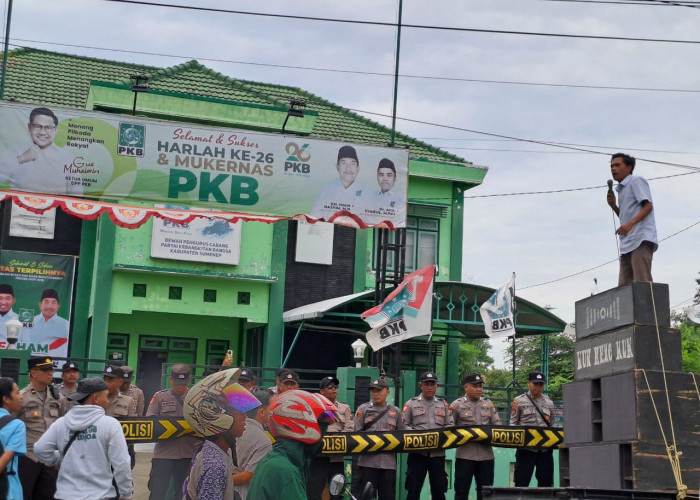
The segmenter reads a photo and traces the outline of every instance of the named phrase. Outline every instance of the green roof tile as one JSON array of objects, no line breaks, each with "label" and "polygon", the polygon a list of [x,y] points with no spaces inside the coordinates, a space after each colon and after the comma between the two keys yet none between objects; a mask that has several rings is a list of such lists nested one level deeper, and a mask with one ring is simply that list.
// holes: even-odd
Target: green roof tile
[{"label": "green roof tile", "polygon": [[[9,52],[5,99],[77,108],[85,107],[91,80],[127,85],[131,84],[130,75],[141,74],[148,77],[148,85],[154,89],[250,103],[286,107],[291,98],[302,99],[306,104],[306,109],[317,111],[318,117],[311,136],[322,139],[348,141],[386,146],[390,140],[390,129],[306,91],[299,88],[231,78],[207,67],[195,60],[165,68],[91,58],[45,51],[31,48],[20,48]],[[473,166],[464,159],[398,132],[394,141],[397,147],[409,147],[411,158]]]}]

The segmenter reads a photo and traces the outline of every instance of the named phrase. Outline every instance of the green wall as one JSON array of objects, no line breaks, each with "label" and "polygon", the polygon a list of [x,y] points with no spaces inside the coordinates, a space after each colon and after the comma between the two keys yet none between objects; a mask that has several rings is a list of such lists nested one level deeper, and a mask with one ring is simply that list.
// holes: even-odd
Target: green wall
[{"label": "green wall", "polygon": [[[266,323],[268,315],[269,283],[249,280],[212,278],[212,277],[125,271],[114,271],[112,287],[112,300],[110,306],[110,313],[129,314],[133,311],[153,312],[197,316],[239,318],[246,318],[255,323]],[[146,297],[134,297],[134,284],[146,284]],[[169,287],[181,287],[182,295],[180,300],[169,298]],[[216,302],[204,302],[204,289],[216,291]],[[249,294],[250,304],[239,303],[239,292]]]},{"label": "green wall", "polygon": [[114,256],[114,265],[153,267],[194,272],[228,273],[233,277],[239,276],[252,277],[269,277],[271,273],[270,263],[272,256],[272,245],[273,225],[259,222],[242,222],[241,248],[239,264],[235,266],[223,264],[182,261],[150,258],[152,219],[137,229],[128,229],[118,228],[116,234]]},{"label": "green wall", "polygon": [[220,339],[229,341],[231,348],[235,348],[241,333],[241,321],[236,318],[215,317],[201,316],[186,314],[167,314],[151,312],[135,312],[131,314],[110,314],[109,328],[111,333],[125,333],[130,335],[128,361],[134,367],[138,356],[139,339],[141,335],[192,338],[197,339],[197,364],[205,364],[206,339]]},{"label": "green wall", "polygon": [[[451,279],[451,254],[453,246],[452,238],[453,211],[452,207],[453,185],[450,181],[410,177],[408,193],[409,203],[426,204],[446,207],[446,217],[440,219],[440,233],[438,247],[438,263],[439,267],[437,279],[443,281]],[[365,289],[373,289],[375,285],[375,276],[372,272],[372,260],[374,253],[374,234],[372,229],[359,230],[367,234],[365,250],[362,252],[365,256],[363,264],[365,271]],[[356,255],[361,254],[357,251]],[[461,241],[459,245],[461,250]],[[362,238],[359,242],[366,238]]]}]

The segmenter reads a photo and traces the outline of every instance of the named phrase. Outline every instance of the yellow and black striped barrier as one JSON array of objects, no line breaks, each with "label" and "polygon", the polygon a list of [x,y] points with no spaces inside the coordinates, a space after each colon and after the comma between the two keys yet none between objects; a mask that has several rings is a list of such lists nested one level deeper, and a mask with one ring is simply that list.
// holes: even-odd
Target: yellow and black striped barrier
[{"label": "yellow and black striped barrier", "polygon": [[193,430],[183,417],[177,418],[145,417],[139,418],[137,417],[119,418],[119,420],[128,443],[136,443],[155,442],[174,439],[188,434],[192,434]]},{"label": "yellow and black striped barrier", "polygon": [[[330,433],[323,437],[323,453],[332,454],[363,454],[387,452],[392,453],[438,450],[453,448],[469,443],[476,442],[486,443],[498,447],[512,447],[538,449],[557,448],[564,443],[563,428],[547,428],[527,426],[461,426],[425,431],[413,431]],[[174,418],[168,419],[156,417],[130,418],[119,419],[128,443],[158,442],[177,438],[194,432],[184,418]]]},{"label": "yellow and black striped barrier", "polygon": [[461,426],[444,428],[439,430],[415,431],[411,430],[387,432],[330,433],[324,436],[323,453],[352,454],[363,454],[389,452],[396,453],[419,451],[441,450],[458,447],[468,443],[478,442],[500,447],[510,447],[540,449],[556,448],[564,444],[564,434],[561,428],[480,426]]}]

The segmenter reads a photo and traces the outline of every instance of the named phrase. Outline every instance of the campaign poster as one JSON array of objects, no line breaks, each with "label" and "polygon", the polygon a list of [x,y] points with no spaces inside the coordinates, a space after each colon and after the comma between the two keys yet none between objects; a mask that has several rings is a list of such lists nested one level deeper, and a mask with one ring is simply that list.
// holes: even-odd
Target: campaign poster
[{"label": "campaign poster", "polygon": [[267,216],[294,217],[307,216],[315,220],[364,227],[380,225],[391,228],[405,227],[408,177],[408,150],[404,149],[254,132],[80,110],[2,102],[0,109],[0,187],[13,191],[72,197],[117,199],[123,202],[160,203]]},{"label": "campaign poster", "polygon": [[73,282],[75,265],[75,257],[3,250],[0,254],[0,348],[8,348],[6,323],[10,319],[17,319],[23,324],[14,348],[31,350],[34,355],[48,355],[54,357],[67,357],[70,337],[70,319],[72,307]]}]

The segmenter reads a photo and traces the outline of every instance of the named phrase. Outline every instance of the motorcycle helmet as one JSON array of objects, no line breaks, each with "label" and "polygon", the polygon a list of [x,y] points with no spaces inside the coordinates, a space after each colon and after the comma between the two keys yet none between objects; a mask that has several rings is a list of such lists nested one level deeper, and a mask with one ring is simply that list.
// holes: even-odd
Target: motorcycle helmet
[{"label": "motorcycle helmet", "polygon": [[314,394],[301,390],[289,390],[279,395],[272,400],[268,408],[270,414],[269,425],[271,434],[276,437],[283,437],[309,444],[317,443],[321,440],[322,434],[319,423],[331,423],[338,420],[336,407],[325,397],[319,394]]},{"label": "motorcycle helmet", "polygon": [[234,417],[228,413],[232,410],[243,413],[262,405],[252,394],[237,382],[240,368],[232,368],[213,373],[202,379],[189,389],[185,397],[183,411],[185,419],[197,434],[204,437],[225,433],[231,428],[234,422]]}]

